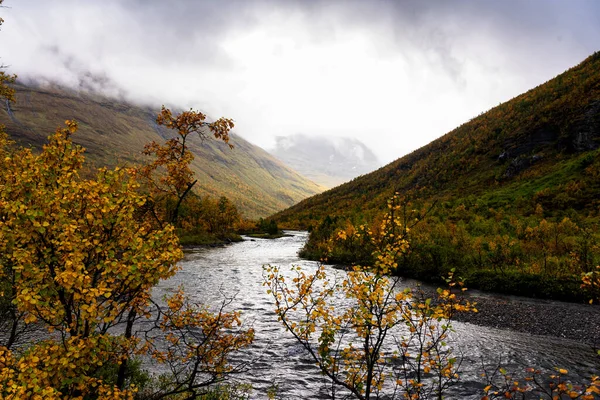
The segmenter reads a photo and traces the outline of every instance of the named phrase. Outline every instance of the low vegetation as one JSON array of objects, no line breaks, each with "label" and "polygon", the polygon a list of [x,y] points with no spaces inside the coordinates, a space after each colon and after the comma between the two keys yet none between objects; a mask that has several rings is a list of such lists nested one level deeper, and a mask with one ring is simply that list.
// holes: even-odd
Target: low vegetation
[{"label": "low vegetation", "polygon": [[244,232],[247,236],[252,238],[271,239],[275,239],[280,238],[286,236],[290,236],[280,230],[275,220],[271,219],[265,220],[261,218],[254,223],[254,227],[248,231]]},{"label": "low vegetation", "polygon": [[[411,244],[410,251],[398,257],[397,266],[394,273],[436,283],[453,268],[468,281],[470,287],[495,292],[572,301],[585,301],[590,295],[581,289],[580,276],[593,270],[600,262],[600,238],[597,222],[583,219],[575,213],[572,218],[545,218],[541,205],[529,215],[519,217],[505,211],[482,207],[480,203],[452,206],[447,203],[437,204],[419,204],[402,197],[401,218],[410,224],[405,233]],[[300,254],[305,257],[315,259],[323,258],[333,263],[348,264],[372,264],[370,237],[377,232],[377,220],[371,225],[366,224],[348,230],[349,220],[327,217],[322,223],[311,231],[309,241]],[[341,238],[339,232],[345,232]]]}]

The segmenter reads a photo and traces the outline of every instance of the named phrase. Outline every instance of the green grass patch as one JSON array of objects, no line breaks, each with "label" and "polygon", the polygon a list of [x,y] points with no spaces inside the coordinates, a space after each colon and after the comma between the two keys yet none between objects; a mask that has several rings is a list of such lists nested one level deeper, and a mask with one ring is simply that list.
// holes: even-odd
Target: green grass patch
[{"label": "green grass patch", "polygon": [[522,273],[518,271],[511,271],[501,274],[495,271],[489,270],[471,271],[466,280],[466,285],[470,288],[491,292],[528,297],[581,303],[589,301],[588,294],[581,290],[581,278],[577,276],[565,277],[556,277],[537,274]]},{"label": "green grass patch", "polygon": [[275,239],[283,237],[290,237],[294,235],[286,234],[282,232],[274,234],[266,233],[250,233],[246,235],[252,238],[271,239]]},{"label": "green grass patch", "polygon": [[192,234],[180,234],[180,244],[183,246],[204,246],[219,245],[243,241],[243,238],[239,235],[235,233],[229,233],[225,235],[221,236],[217,236],[213,234],[206,232],[200,232]]}]

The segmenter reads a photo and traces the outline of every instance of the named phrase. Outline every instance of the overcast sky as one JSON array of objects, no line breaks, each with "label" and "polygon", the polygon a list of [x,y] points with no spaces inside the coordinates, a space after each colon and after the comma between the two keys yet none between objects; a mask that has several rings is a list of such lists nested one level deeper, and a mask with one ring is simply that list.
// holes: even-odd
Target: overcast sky
[{"label": "overcast sky", "polygon": [[96,84],[111,94],[122,93],[130,100],[203,110],[213,117],[226,116],[236,120],[236,133],[265,148],[273,147],[274,137],[295,134],[354,137],[366,143],[386,163],[427,143],[482,112],[563,72],[600,48],[600,0],[399,1],[307,1],[79,0],[6,0],[0,14],[5,20],[0,37],[0,61],[23,78],[45,79],[76,87],[84,75],[96,77]]}]

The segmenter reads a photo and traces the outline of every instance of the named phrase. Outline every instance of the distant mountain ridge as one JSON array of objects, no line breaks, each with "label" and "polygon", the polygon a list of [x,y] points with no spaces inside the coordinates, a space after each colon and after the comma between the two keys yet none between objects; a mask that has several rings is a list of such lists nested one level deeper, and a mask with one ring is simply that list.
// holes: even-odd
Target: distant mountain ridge
[{"label": "distant mountain ridge", "polygon": [[304,176],[326,187],[333,187],[348,181],[356,177],[370,172],[380,167],[381,165],[375,154],[363,143],[356,139],[343,137],[313,137],[301,134],[276,137],[275,148],[269,151]]},{"label": "distant mountain ridge", "polygon": [[[4,124],[10,137],[20,145],[40,148],[50,134],[67,119],[76,119],[80,129],[74,137],[75,142],[85,147],[88,162],[95,166],[109,166],[138,163],[144,159],[141,153],[144,145],[152,140],[161,141],[171,136],[173,132],[156,124],[155,119],[159,109],[134,105],[121,100],[110,99],[98,94],[72,90],[56,86],[39,86],[16,84],[17,98],[15,104],[5,104],[0,112],[0,124]],[[247,217],[253,218],[264,217],[289,206],[324,189],[320,186],[298,174],[264,150],[248,142],[236,134],[232,134],[230,143],[234,145],[233,151],[225,144],[216,140],[201,141],[195,137],[189,142],[191,150],[196,156],[192,166],[198,180],[195,190],[202,195],[225,196],[232,200]]]},{"label": "distant mountain ridge", "polygon": [[482,114],[427,145],[371,173],[335,188],[307,199],[275,215],[279,221],[289,226],[306,227],[317,224],[327,215],[362,220],[372,218],[382,210],[393,193],[410,194],[410,198],[430,202],[436,200],[451,201],[455,204],[468,203],[476,207],[479,201],[486,207],[506,208],[522,202],[538,204],[547,212],[572,213],[598,216],[600,212],[600,53],[596,52],[580,64],[553,79]]}]

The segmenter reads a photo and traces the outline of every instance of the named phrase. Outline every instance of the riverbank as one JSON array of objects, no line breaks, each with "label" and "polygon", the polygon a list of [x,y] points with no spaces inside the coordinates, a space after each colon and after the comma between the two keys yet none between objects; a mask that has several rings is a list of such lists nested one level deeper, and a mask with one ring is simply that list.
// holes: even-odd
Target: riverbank
[{"label": "riverbank", "polygon": [[235,233],[229,233],[222,236],[218,236],[211,234],[202,232],[204,233],[181,235],[179,236],[180,244],[185,247],[195,246],[212,247],[216,247],[236,242],[240,242],[244,239],[239,235]]},{"label": "riverbank", "polygon": [[466,296],[469,300],[477,303],[478,312],[466,314],[462,313],[457,316],[456,320],[482,326],[506,329],[536,335],[550,336],[575,340],[596,347],[600,346],[600,338],[598,334],[600,330],[600,306],[596,305],[569,303],[559,301],[531,299],[523,297],[482,293],[478,291],[468,291]]},{"label": "riverbank", "polygon": [[290,237],[294,235],[283,233],[284,232],[275,234],[265,233],[249,233],[245,235],[251,238],[268,239],[278,239],[284,237]]},{"label": "riverbank", "polygon": [[[573,340],[600,349],[600,305],[595,304],[564,302],[556,300],[540,299],[487,292],[469,289],[459,295],[476,304],[477,313],[458,313],[453,320],[481,326],[524,333],[541,336],[548,336]],[[419,286],[425,293],[426,297],[435,296],[437,286],[412,279],[402,279],[407,286],[414,287]]]},{"label": "riverbank", "polygon": [[[504,329],[536,335],[563,338],[577,341],[600,349],[600,305],[593,304],[565,302],[556,300],[540,299],[518,296],[486,292],[470,289],[462,294],[468,300],[476,303],[477,313],[459,313],[454,320],[480,326]],[[409,286],[414,287],[419,286],[425,293],[427,297],[434,297],[438,285],[423,282],[409,278],[400,278]],[[347,265],[332,265],[337,269],[348,270],[352,267]]]}]

